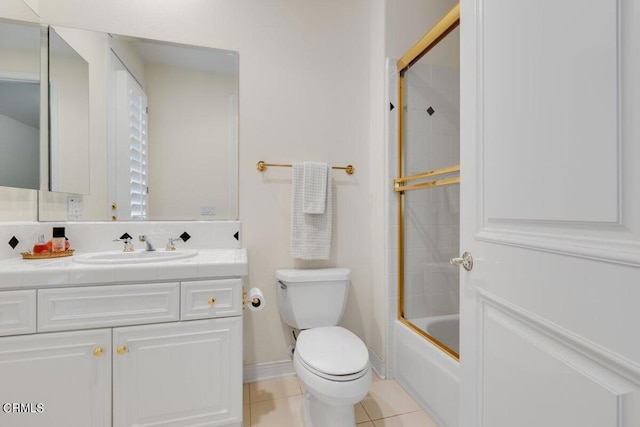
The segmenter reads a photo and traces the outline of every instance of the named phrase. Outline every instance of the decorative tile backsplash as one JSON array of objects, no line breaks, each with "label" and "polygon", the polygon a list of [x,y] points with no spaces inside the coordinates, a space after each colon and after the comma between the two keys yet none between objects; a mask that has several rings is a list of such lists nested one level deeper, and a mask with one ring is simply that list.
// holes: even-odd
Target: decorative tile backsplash
[{"label": "decorative tile backsplash", "polygon": [[15,249],[18,244],[19,244],[19,240],[14,236],[12,236],[8,243],[11,247],[13,249]]},{"label": "decorative tile backsplash", "polygon": [[239,221],[169,221],[119,222],[68,222],[64,223],[46,222],[0,222],[0,240],[6,243],[0,244],[0,260],[20,257],[21,252],[30,251],[41,233],[45,236],[45,241],[51,239],[53,227],[65,227],[65,233],[73,249],[80,253],[87,252],[118,250],[122,248],[122,242],[116,240],[126,235],[131,236],[133,245],[137,249],[144,250],[146,244],[138,241],[138,236],[143,234],[149,237],[155,247],[163,248],[170,237],[175,238],[179,237],[183,240],[176,243],[177,248],[198,249],[241,248]]}]

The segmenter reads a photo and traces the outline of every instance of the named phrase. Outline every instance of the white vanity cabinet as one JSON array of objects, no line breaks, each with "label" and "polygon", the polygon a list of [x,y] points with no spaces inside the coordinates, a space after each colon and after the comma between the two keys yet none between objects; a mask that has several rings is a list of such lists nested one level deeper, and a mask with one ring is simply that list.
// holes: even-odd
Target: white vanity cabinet
[{"label": "white vanity cabinet", "polygon": [[114,426],[218,426],[240,421],[242,407],[242,355],[242,325],[240,316],[218,319],[118,328],[113,330],[113,406]]},{"label": "white vanity cabinet", "polygon": [[[0,405],[0,425],[13,427],[68,426],[105,427],[111,425],[111,330],[107,329],[28,335],[0,338]],[[23,406],[14,408],[12,404],[22,404]]]},{"label": "white vanity cabinet", "polygon": [[135,284],[65,287],[15,291],[0,291],[0,302],[8,300],[10,319],[20,319],[20,323],[37,325],[37,330],[23,329],[36,333],[0,337],[0,404],[9,403],[27,404],[28,413],[0,410],[0,426],[25,427],[131,427],[242,426],[242,280],[235,278]]}]

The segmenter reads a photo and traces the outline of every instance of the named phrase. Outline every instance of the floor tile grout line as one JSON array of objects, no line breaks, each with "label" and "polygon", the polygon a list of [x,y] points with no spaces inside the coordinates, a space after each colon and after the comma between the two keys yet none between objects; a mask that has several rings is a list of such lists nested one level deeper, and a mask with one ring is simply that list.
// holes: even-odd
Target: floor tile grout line
[{"label": "floor tile grout line", "polygon": [[[362,403],[362,401],[361,401],[354,405],[360,405],[361,407],[368,419],[367,421],[371,421],[372,421],[371,417],[370,416],[366,410],[366,409]],[[366,422],[366,421],[361,422],[363,423]]]},{"label": "floor tile grout line", "polygon": [[[243,402],[243,406],[248,406],[249,414],[249,421],[251,426],[253,425],[253,421],[251,414],[255,409],[255,405],[264,404],[267,402],[281,401],[285,399],[304,397],[304,392],[301,384],[298,378],[296,384],[298,391],[288,395],[265,399],[254,402],[251,401],[252,394],[250,385],[248,385],[253,383],[247,383],[247,391],[248,403]],[[393,418],[395,418],[410,414],[424,412],[419,406],[415,409],[411,410],[403,410],[392,415],[382,416],[382,417],[377,414],[375,420],[369,413],[366,407],[363,403],[364,399],[354,405],[360,405],[367,419],[368,420],[362,420],[357,424],[358,426],[373,425],[375,427],[376,423]],[[369,393],[367,396],[373,398]],[[256,391],[260,393],[261,389]],[[392,380],[388,382],[393,382]]]},{"label": "floor tile grout line", "polygon": [[401,416],[419,412],[425,412],[420,409],[416,409],[418,410],[414,410],[400,413],[394,415],[390,415],[385,417],[373,419],[369,418],[371,422],[383,420],[387,419]]},{"label": "floor tile grout line", "polygon": [[262,404],[266,402],[274,401],[279,400],[286,399],[294,397],[303,397],[303,394],[299,393],[300,394],[296,394],[285,396],[281,396],[276,398],[263,400],[255,402],[253,402],[250,404],[249,405],[251,406],[255,404]]}]

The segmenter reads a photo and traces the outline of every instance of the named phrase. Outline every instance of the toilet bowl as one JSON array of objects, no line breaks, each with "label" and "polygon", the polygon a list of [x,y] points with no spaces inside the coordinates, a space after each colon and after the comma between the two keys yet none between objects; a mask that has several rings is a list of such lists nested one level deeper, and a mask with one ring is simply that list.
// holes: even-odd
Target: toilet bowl
[{"label": "toilet bowl", "polygon": [[310,270],[277,270],[276,275],[278,282],[278,304],[282,320],[293,328],[302,329],[297,338],[293,359],[294,369],[305,390],[303,405],[303,414],[306,427],[355,427],[355,416],[354,405],[365,397],[371,385],[372,377],[367,348],[360,338],[350,331],[337,325],[342,318],[346,304],[350,271],[345,268],[330,268]]},{"label": "toilet bowl", "polygon": [[365,397],[371,385],[372,375],[366,346],[355,334],[341,327],[333,326],[309,329],[301,332],[298,338],[294,355],[294,369],[305,390],[303,405],[303,414],[306,427],[355,427],[354,405]]}]

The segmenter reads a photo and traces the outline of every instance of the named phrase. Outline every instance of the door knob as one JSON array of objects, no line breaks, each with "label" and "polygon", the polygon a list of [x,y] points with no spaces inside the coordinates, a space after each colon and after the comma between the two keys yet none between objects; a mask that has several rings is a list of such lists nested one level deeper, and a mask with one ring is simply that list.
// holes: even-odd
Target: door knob
[{"label": "door knob", "polygon": [[468,271],[472,270],[473,266],[473,259],[470,253],[468,252],[464,252],[460,258],[451,258],[450,260],[450,264],[455,265],[461,265]]},{"label": "door knob", "polygon": [[117,354],[122,355],[124,355],[128,350],[127,346],[123,345],[121,345],[116,348],[116,350]]}]

